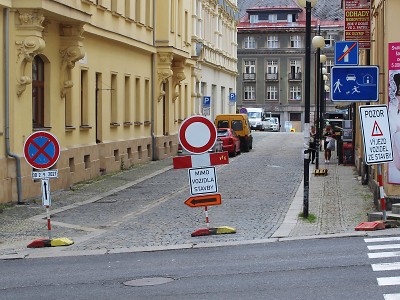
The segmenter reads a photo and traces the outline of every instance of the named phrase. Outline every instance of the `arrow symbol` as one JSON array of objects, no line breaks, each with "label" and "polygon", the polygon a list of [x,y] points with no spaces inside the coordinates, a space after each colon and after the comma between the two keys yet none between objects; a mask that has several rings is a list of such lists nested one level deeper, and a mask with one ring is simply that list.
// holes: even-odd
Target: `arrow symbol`
[{"label": "arrow symbol", "polygon": [[189,206],[192,207],[209,206],[216,205],[220,205],[222,201],[221,196],[220,194],[215,194],[211,195],[195,196],[194,196],[187,199],[184,203]]},{"label": "arrow symbol", "polygon": [[344,58],[345,58],[344,62],[348,62],[349,57],[348,56],[349,52],[358,44],[356,43],[353,44],[349,47],[348,48],[347,44],[343,50],[343,55],[338,58],[338,62],[339,62]]}]

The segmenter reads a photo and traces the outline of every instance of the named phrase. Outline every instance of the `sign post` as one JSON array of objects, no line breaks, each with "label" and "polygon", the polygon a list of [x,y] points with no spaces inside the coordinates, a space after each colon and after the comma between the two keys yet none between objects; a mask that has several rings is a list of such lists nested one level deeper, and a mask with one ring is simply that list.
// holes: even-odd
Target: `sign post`
[{"label": "sign post", "polygon": [[386,205],[384,196],[384,192],[381,165],[379,164],[393,161],[393,155],[391,137],[388,114],[388,109],[386,105],[367,105],[365,106],[360,106],[359,110],[364,146],[364,159],[367,164],[378,164],[378,179],[380,190],[380,197],[381,207],[383,214],[383,220],[386,221]]},{"label": "sign post", "polygon": [[46,209],[46,214],[48,234],[48,239],[35,240],[28,245],[28,248],[35,248],[51,246],[64,246],[73,244],[73,241],[66,238],[52,239],[51,227],[50,210],[51,203],[50,184],[49,178],[58,178],[58,170],[46,170],[54,165],[58,161],[60,154],[60,145],[56,137],[50,133],[45,131],[37,131],[30,135],[25,141],[23,150],[25,159],[30,166],[40,171],[32,171],[32,179],[36,180],[41,179],[42,204]]},{"label": "sign post", "polygon": [[173,157],[173,164],[175,169],[188,168],[188,172],[191,197],[187,199],[184,203],[191,207],[204,207],[206,223],[206,228],[198,229],[191,234],[192,237],[219,234],[223,234],[236,233],[236,229],[226,226],[215,228],[210,228],[209,223],[208,206],[217,205],[221,205],[221,195],[217,193],[218,189],[216,173],[214,165],[225,164],[229,164],[228,153],[226,152],[206,153],[213,147],[217,139],[217,130],[214,124],[208,119],[202,116],[192,116],[184,121],[180,126],[178,135],[181,146],[186,150],[193,154],[189,156]]}]

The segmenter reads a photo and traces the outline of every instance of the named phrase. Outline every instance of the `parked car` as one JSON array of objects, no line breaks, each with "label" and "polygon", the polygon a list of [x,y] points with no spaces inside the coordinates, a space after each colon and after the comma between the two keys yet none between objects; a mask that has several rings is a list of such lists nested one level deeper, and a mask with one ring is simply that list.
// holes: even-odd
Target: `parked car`
[{"label": "parked car", "polygon": [[[223,142],[218,137],[214,145],[208,152],[212,153],[213,152],[223,152]],[[178,144],[178,156],[181,156],[194,155],[194,154],[187,151],[180,145],[182,144]]]},{"label": "parked car", "polygon": [[235,156],[241,152],[241,148],[240,139],[233,129],[229,128],[218,128],[217,131],[217,135],[220,140],[222,140],[222,145],[223,151],[227,151],[228,152],[230,156],[234,157]]},{"label": "parked car", "polygon": [[217,115],[214,122],[217,128],[232,128],[239,137],[241,144],[241,151],[245,152],[249,152],[250,149],[252,149],[253,137],[251,131],[249,120],[247,114],[221,114]]}]

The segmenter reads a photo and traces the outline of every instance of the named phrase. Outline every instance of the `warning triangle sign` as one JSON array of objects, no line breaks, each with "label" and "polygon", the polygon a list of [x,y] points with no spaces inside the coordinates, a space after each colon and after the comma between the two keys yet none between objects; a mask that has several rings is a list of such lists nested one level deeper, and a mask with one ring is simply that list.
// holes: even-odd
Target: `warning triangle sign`
[{"label": "warning triangle sign", "polygon": [[374,123],[374,125],[372,131],[372,136],[383,136],[382,130],[380,128],[376,120]]}]

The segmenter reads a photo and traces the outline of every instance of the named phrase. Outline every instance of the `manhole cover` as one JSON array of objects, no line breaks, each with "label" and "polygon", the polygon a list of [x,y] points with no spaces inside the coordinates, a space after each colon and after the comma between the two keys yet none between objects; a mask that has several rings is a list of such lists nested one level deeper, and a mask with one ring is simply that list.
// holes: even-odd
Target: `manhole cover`
[{"label": "manhole cover", "polygon": [[174,281],[174,279],[173,278],[165,277],[151,277],[147,278],[141,278],[128,281],[124,282],[123,284],[127,286],[133,286],[137,287],[144,286],[150,286],[163,284],[168,283]]}]

